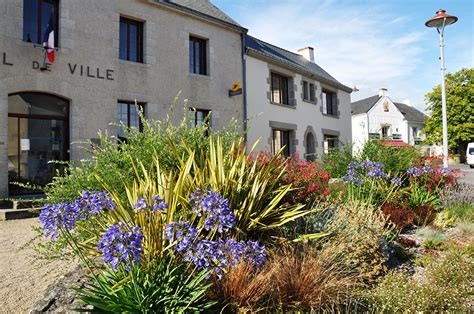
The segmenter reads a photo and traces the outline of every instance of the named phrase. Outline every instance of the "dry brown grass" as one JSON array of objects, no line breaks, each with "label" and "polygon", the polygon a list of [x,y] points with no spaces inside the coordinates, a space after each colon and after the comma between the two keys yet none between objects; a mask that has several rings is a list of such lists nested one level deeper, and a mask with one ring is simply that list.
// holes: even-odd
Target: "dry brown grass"
[{"label": "dry brown grass", "polygon": [[218,297],[226,302],[229,307],[238,312],[260,312],[272,310],[294,310],[317,311],[336,308],[342,305],[350,298],[352,290],[358,285],[358,278],[346,272],[343,266],[334,255],[318,252],[306,245],[298,248],[287,246],[274,251],[270,252],[266,265],[261,270],[255,270],[252,264],[242,263],[230,270],[223,280],[216,282]]}]

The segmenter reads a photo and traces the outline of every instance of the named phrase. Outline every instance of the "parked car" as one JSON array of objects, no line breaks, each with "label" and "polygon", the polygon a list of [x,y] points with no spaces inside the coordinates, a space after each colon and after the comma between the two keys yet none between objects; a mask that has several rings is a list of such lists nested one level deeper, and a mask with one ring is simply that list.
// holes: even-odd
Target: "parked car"
[{"label": "parked car", "polygon": [[466,153],[466,163],[472,168],[474,168],[474,142],[470,142],[472,143],[468,143]]}]

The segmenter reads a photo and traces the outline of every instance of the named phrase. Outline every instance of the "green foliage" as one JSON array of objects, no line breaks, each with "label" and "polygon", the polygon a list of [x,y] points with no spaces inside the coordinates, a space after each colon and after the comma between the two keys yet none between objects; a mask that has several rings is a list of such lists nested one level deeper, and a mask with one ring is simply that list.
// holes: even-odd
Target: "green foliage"
[{"label": "green foliage", "polygon": [[155,265],[149,264],[144,268],[135,264],[130,272],[122,267],[115,271],[108,268],[96,276],[89,276],[90,282],[84,288],[78,289],[79,294],[78,299],[88,305],[94,306],[94,310],[99,310],[112,313],[178,313],[202,311],[210,308],[216,303],[205,298],[207,292],[212,284],[206,282],[207,273],[203,271],[196,274],[186,265],[173,265],[172,261],[164,259]]},{"label": "green foliage", "polygon": [[208,188],[219,191],[224,197],[228,199],[237,219],[236,227],[240,236],[245,237],[253,233],[259,233],[263,231],[274,229],[305,215],[310,212],[303,204],[291,204],[284,202],[285,196],[293,191],[290,184],[280,185],[278,179],[285,172],[285,165],[278,153],[263,162],[258,158],[250,159],[244,149],[240,149],[242,142],[234,143],[230,149],[226,149],[220,138],[209,137],[209,150],[203,156],[204,163],[201,168],[198,163],[194,162],[192,168],[192,178],[190,178],[191,190]]},{"label": "green foliage", "polygon": [[347,170],[347,166],[350,162],[354,160],[352,153],[352,147],[348,145],[344,145],[341,149],[330,149],[329,154],[322,154],[322,161],[323,161],[322,165],[323,169],[329,172],[332,178],[340,178],[344,176]]},{"label": "green foliage", "polygon": [[426,275],[425,280],[420,281],[404,273],[391,273],[385,277],[377,287],[371,291],[370,297],[375,307],[377,312],[386,312],[390,313],[407,312],[443,312],[447,311],[464,312],[470,312],[469,299],[472,294],[472,283],[474,280],[474,263],[472,249],[466,248],[453,247],[447,253],[445,257],[428,259],[423,261],[426,266]]},{"label": "green foliage", "polygon": [[410,167],[415,165],[420,156],[420,154],[416,148],[412,147],[397,148],[393,147],[388,147],[381,144],[379,140],[369,140],[364,146],[361,152],[356,158],[361,161],[366,160],[370,160],[374,162],[380,162],[384,164],[384,171],[392,176],[398,176],[406,172]]},{"label": "green foliage", "polygon": [[470,203],[459,203],[453,203],[449,205],[449,206],[439,213],[437,215],[435,219],[435,225],[442,227],[451,227],[455,226],[458,221],[474,223],[474,205]]},{"label": "green foliage", "polygon": [[[99,133],[100,144],[87,143],[84,149],[90,158],[79,162],[70,162],[68,169],[68,174],[64,176],[57,176],[51,185],[44,190],[48,197],[48,202],[55,203],[76,198],[82,190],[94,191],[101,190],[104,184],[114,189],[119,197],[126,199],[124,187],[132,184],[135,179],[135,173],[131,163],[139,161],[146,165],[152,164],[157,156],[163,169],[168,171],[175,170],[179,167],[180,163],[176,156],[187,159],[189,151],[196,152],[196,162],[201,163],[200,156],[207,152],[209,143],[206,133],[214,134],[219,136],[226,152],[234,142],[240,138],[239,125],[232,121],[227,128],[217,131],[209,130],[205,124],[193,127],[186,113],[178,125],[173,124],[172,110],[164,121],[147,120],[140,114],[143,129],[122,127],[127,138],[126,142],[118,142],[117,138],[103,133]],[[183,148],[183,143],[189,148]]]},{"label": "green foliage", "polygon": [[[448,127],[448,145],[450,149],[456,148],[463,143],[469,142],[474,140],[474,68],[466,68],[457,72],[446,75],[446,99]],[[442,112],[441,87],[439,84],[430,92],[426,94],[427,107],[426,108],[431,114],[425,125],[424,132],[426,135],[426,142],[431,143],[441,143],[442,139]]]},{"label": "green foliage", "polygon": [[417,235],[423,239],[423,243],[422,241],[424,247],[430,249],[437,249],[441,247],[447,240],[447,238],[445,234],[441,231],[433,229],[429,227],[425,227],[417,231]]}]

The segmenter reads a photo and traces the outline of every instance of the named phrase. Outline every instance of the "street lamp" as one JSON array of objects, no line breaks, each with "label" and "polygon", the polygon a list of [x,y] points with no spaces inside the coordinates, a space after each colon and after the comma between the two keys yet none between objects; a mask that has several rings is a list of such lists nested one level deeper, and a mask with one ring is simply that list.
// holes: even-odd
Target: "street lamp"
[{"label": "street lamp", "polygon": [[445,75],[444,52],[444,27],[453,24],[459,19],[457,17],[446,14],[446,10],[441,9],[436,12],[436,15],[424,23],[428,27],[436,28],[439,35],[440,45],[440,55],[442,83],[442,115],[443,137],[443,164],[444,168],[448,168],[448,142],[447,121],[446,98]]}]

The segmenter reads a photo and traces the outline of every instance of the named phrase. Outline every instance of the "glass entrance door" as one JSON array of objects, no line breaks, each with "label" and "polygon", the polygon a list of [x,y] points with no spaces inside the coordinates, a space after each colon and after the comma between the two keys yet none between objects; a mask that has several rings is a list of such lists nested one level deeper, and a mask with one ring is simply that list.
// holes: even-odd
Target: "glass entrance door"
[{"label": "glass entrance door", "polygon": [[[41,188],[53,181],[53,177],[57,175],[58,171],[62,172],[64,166],[52,161],[64,161],[68,160],[68,126],[67,115],[59,116],[49,114],[45,115],[37,114],[41,112],[33,112],[31,102],[27,102],[25,107],[19,106],[26,98],[9,98],[9,104],[9,109],[17,109],[16,112],[10,112],[16,110],[10,110],[8,121],[8,162],[9,194],[14,195],[31,194],[41,192]],[[22,184],[32,185],[40,188],[40,189],[32,189],[22,186]],[[35,106],[36,111],[38,111],[39,106]],[[10,106],[11,104],[15,104],[17,106]],[[48,103],[49,107],[53,104]],[[17,97],[17,95],[10,97]]]}]

